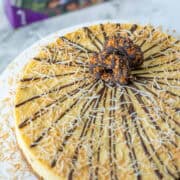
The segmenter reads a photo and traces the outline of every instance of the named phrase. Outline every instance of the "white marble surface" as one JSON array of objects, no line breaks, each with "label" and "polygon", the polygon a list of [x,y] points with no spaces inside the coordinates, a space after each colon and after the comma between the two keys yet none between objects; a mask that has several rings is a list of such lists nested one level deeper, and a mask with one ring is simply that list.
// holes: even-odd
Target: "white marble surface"
[{"label": "white marble surface", "polygon": [[49,34],[53,32],[69,26],[76,25],[81,23],[90,22],[98,20],[109,19],[120,19],[132,22],[141,23],[150,23],[156,25],[162,25],[164,30],[169,29],[172,31],[176,29],[178,36],[180,33],[180,23],[179,25],[180,14],[179,10],[180,4],[180,0],[113,0],[110,2],[95,6],[89,8],[59,16],[40,22],[15,30],[11,28],[4,14],[2,6],[2,0],[0,0],[0,72],[2,72],[11,61],[21,52],[26,48],[31,45],[36,41]]}]

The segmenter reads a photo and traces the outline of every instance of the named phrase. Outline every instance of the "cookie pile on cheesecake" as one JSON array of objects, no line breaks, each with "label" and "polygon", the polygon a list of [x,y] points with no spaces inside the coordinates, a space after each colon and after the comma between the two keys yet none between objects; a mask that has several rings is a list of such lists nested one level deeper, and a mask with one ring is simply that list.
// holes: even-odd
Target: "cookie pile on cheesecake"
[{"label": "cookie pile on cheesecake", "polygon": [[176,179],[180,178],[179,170],[180,166],[179,158],[180,112],[180,41],[151,26],[142,26],[135,24],[125,24],[107,23],[84,27],[66,34],[55,41],[42,48],[37,56],[30,60],[24,69],[16,91],[15,108],[15,115],[16,133],[19,146],[28,162],[36,174],[44,179],[146,179]]}]

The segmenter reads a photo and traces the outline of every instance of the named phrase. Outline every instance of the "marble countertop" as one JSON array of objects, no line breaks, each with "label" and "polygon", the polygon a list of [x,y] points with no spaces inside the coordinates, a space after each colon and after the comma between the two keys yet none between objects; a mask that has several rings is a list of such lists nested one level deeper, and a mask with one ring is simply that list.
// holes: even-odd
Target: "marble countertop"
[{"label": "marble countertop", "polygon": [[47,20],[39,22],[33,24],[16,30],[12,29],[7,20],[4,14],[2,6],[2,1],[0,1],[0,72],[2,72],[11,61],[21,52],[36,41],[42,38],[47,35],[63,28],[68,27],[82,23],[96,21],[96,20],[113,19],[120,19],[132,22],[141,23],[150,23],[156,25],[162,25],[163,29],[165,30],[169,29],[172,33],[175,28],[179,38],[180,30],[180,23],[179,25],[180,14],[179,10],[180,4],[180,0],[128,0],[112,0],[112,1],[81,10],[51,18]]}]

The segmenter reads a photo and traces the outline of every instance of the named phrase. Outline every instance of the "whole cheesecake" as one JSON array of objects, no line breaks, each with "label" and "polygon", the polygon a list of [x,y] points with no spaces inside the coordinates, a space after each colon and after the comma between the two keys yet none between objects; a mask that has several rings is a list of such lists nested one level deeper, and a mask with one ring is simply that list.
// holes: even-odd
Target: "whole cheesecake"
[{"label": "whole cheesecake", "polygon": [[139,179],[180,179],[180,153],[179,149],[180,133],[180,41],[149,25],[145,26],[133,24],[105,23],[84,27],[60,37],[55,41],[41,48],[38,54],[28,62],[24,69],[16,91],[15,106],[15,122],[16,134],[19,147],[32,169],[40,178],[49,180],[62,179],[98,179],[103,180],[110,179],[114,180],[121,179],[126,180]]}]

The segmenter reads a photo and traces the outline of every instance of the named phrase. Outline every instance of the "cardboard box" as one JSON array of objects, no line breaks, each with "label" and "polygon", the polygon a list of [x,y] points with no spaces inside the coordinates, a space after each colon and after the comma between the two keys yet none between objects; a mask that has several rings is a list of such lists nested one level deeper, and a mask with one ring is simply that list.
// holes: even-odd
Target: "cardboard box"
[{"label": "cardboard box", "polygon": [[5,11],[10,22],[13,27],[16,28],[32,23],[38,21],[46,19],[52,16],[54,16],[68,12],[81,9],[92,5],[104,2],[109,0],[4,0],[5,10]]}]

